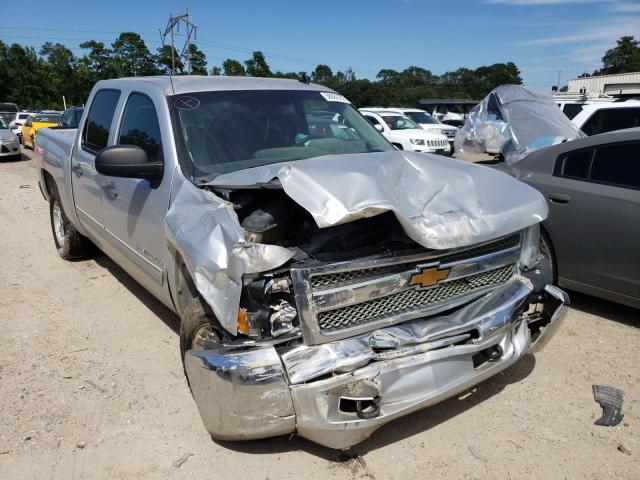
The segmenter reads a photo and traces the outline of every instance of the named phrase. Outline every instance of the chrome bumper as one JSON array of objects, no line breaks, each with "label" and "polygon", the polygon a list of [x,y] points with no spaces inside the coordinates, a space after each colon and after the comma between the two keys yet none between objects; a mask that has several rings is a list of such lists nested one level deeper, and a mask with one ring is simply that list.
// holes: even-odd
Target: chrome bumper
[{"label": "chrome bumper", "polygon": [[[185,367],[198,408],[207,429],[213,437],[228,440],[257,439],[294,432],[313,441],[332,448],[347,448],[363,440],[388,421],[434,404],[459,393],[509,367],[528,351],[540,349],[554,335],[563,319],[569,299],[563,291],[538,279],[517,275],[501,287],[450,315],[420,319],[326,344],[285,349],[272,346],[240,348],[229,345],[207,350],[186,352]],[[524,314],[533,302],[543,306],[539,316],[528,316]]]}]

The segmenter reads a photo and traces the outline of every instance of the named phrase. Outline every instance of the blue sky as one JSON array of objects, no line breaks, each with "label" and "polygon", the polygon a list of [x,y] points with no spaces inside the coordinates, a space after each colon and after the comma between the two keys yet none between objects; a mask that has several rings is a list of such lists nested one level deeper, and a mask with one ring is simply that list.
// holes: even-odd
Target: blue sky
[{"label": "blue sky", "polygon": [[284,71],[311,71],[318,62],[326,63],[335,70],[352,67],[359,77],[373,78],[381,68],[402,69],[410,65],[418,65],[438,74],[463,66],[470,68],[497,62],[514,61],[521,70],[526,84],[534,89],[547,90],[556,83],[560,71],[561,83],[583,72],[598,68],[603,54],[621,35],[633,35],[640,39],[640,0],[368,0],[331,0],[308,2],[288,0],[196,0],[182,1],[118,0],[96,1],[91,0],[33,1],[23,4],[7,1],[0,4],[0,40],[38,46],[47,41],[59,41],[80,55],[79,43],[87,39],[101,40],[108,44],[123,30],[140,32],[153,53],[160,44],[158,29],[165,26],[170,13],[180,13],[188,8],[197,27],[197,43],[207,55],[210,67],[229,57],[244,61],[253,49],[263,49],[272,68]]}]

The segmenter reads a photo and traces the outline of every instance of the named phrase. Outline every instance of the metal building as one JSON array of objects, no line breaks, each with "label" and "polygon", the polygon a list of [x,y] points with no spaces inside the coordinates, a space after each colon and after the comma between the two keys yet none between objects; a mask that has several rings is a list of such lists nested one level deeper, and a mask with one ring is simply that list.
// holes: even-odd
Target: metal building
[{"label": "metal building", "polygon": [[567,93],[580,93],[589,96],[605,95],[619,97],[632,96],[636,96],[640,95],[640,72],[630,72],[630,73],[596,76],[570,79],[568,82],[568,89]]}]

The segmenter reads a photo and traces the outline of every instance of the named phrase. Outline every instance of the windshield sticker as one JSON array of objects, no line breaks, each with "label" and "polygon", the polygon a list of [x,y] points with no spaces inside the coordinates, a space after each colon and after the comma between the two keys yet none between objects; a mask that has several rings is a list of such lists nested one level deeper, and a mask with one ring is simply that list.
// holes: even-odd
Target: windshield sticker
[{"label": "windshield sticker", "polygon": [[200,104],[199,100],[193,97],[189,96],[181,96],[174,101],[174,105],[177,109],[182,110],[194,110],[198,108]]},{"label": "windshield sticker", "polygon": [[323,97],[326,100],[330,102],[331,102],[351,103],[343,96],[335,93],[327,92],[319,92]]}]

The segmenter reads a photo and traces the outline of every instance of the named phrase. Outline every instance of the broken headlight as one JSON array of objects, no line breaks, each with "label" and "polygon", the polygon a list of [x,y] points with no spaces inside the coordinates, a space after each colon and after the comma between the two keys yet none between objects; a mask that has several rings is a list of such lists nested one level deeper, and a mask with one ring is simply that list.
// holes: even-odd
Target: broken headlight
[{"label": "broken headlight", "polygon": [[294,331],[297,326],[297,313],[291,287],[292,282],[289,276],[268,276],[245,278],[244,287],[238,319],[238,332],[254,339],[269,337],[276,338]]}]

